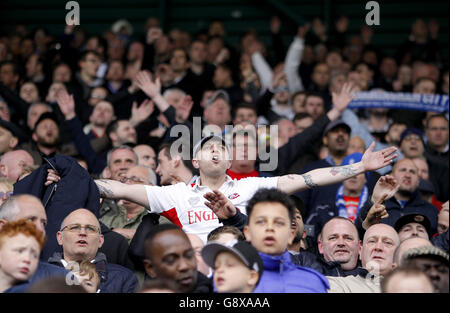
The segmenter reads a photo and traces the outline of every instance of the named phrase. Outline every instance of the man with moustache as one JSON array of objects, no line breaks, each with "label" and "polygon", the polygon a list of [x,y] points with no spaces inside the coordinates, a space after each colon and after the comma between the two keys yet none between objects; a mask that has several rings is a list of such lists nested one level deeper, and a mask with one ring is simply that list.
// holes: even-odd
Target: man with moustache
[{"label": "man with moustache", "polygon": [[[418,188],[420,179],[419,178],[418,170],[414,163],[411,159],[405,158],[395,163],[393,167],[392,175],[383,176],[377,183],[374,188],[372,195],[366,202],[364,206],[360,211],[355,223],[361,234],[364,232],[362,225],[367,216],[369,211],[373,204],[378,202],[384,197],[384,206],[389,216],[380,220],[380,222],[390,225],[394,227],[395,223],[401,216],[412,213],[420,214],[427,217],[431,224],[431,234],[435,234],[437,231],[438,211],[436,207],[421,198]],[[385,177],[396,180],[391,184],[385,181]]]}]

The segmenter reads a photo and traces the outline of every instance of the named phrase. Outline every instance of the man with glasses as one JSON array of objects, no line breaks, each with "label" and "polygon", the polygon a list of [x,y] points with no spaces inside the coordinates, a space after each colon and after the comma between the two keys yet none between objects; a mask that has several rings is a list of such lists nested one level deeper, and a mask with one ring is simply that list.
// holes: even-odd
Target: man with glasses
[{"label": "man with glasses", "polygon": [[[100,226],[99,222],[93,213],[88,210],[82,208],[72,212],[63,220],[60,230],[56,234],[58,243],[63,249],[63,253],[56,252],[49,260],[49,263],[67,268],[74,265],[73,263],[79,263],[84,260],[88,260],[95,265],[101,281],[99,289],[101,293],[131,293],[136,291],[138,287],[138,280],[131,270],[119,265],[108,263],[104,254],[98,251],[104,242],[104,238],[100,231]],[[77,283],[70,277],[66,277],[66,282]]]},{"label": "man with glasses", "polygon": [[[148,212],[146,208],[136,203],[125,200],[119,201],[119,212],[114,212],[110,211],[99,219],[102,222],[111,229],[127,238],[130,242],[134,235],[143,218]],[[124,175],[119,178],[120,182],[127,184],[138,184],[154,186],[156,185],[156,175],[151,168],[142,165],[138,165],[129,169]]]}]

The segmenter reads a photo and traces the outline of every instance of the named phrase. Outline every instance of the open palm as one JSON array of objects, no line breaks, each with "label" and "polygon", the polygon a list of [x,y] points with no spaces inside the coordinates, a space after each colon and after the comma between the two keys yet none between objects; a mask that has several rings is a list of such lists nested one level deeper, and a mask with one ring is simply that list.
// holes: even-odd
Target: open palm
[{"label": "open palm", "polygon": [[390,147],[379,151],[373,152],[374,147],[376,142],[372,142],[372,143],[369,147],[365,152],[362,158],[362,162],[364,166],[365,171],[373,171],[384,167],[392,163],[394,159],[399,155],[393,153],[398,149],[395,147]]}]

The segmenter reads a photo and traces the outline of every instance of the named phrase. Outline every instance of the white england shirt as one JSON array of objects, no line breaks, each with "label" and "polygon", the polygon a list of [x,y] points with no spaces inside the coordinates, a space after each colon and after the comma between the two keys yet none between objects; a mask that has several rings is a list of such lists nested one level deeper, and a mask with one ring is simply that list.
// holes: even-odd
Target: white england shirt
[{"label": "white england shirt", "polygon": [[[194,183],[188,186],[184,183],[179,183],[175,185],[159,187],[157,186],[145,186],[150,207],[152,213],[157,213],[165,217],[188,233],[192,233],[197,235],[206,243],[208,234],[214,229],[223,225],[213,211],[205,205],[206,200],[202,195],[213,191],[208,187],[199,185],[199,177]],[[223,194],[243,213],[246,214],[246,207],[248,202],[259,189],[264,188],[277,188],[278,177],[271,177],[267,178],[259,177],[251,177],[238,180],[233,180],[227,175],[226,180],[219,190]]]}]

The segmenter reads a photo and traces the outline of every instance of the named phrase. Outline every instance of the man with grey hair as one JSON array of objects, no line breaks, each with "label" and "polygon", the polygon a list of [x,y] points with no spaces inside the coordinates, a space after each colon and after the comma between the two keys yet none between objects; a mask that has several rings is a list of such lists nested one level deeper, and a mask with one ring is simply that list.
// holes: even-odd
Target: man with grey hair
[{"label": "man with grey hair", "polygon": [[[101,176],[104,178],[120,181],[121,177],[123,177],[128,170],[138,164],[138,157],[135,151],[130,147],[125,145],[121,145],[112,149],[108,151],[107,156],[107,165],[103,171]],[[99,214],[100,217],[103,217],[106,213],[110,214],[115,215],[119,214],[120,209],[116,200],[105,199],[102,203]]]},{"label": "man with grey hair", "polygon": [[[5,201],[0,207],[0,229],[7,223],[21,219],[30,220],[44,235],[46,234],[47,216],[41,201],[36,196],[24,194],[20,195],[12,196]],[[42,261],[39,261],[38,267],[35,273],[28,282],[13,287],[10,291],[13,292],[23,292],[33,283],[46,278],[57,276],[61,276],[65,277],[67,275],[68,271]]]},{"label": "man with grey hair", "polygon": [[[130,201],[122,200],[118,202],[119,212],[109,211],[99,219],[102,222],[112,230],[124,236],[130,242],[134,235],[143,218],[148,212],[146,208],[136,203]],[[130,168],[120,179],[121,183],[132,184],[140,184],[154,186],[157,184],[157,180],[156,175],[151,168],[143,165],[137,165]]]}]

